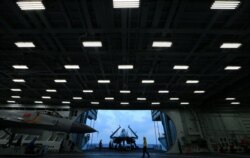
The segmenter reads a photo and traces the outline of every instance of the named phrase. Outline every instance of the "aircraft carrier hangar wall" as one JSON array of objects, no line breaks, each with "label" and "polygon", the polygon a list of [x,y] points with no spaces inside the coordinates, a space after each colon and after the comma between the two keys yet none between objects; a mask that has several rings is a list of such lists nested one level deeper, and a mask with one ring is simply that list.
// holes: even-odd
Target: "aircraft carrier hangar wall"
[{"label": "aircraft carrier hangar wall", "polygon": [[[38,137],[36,144],[40,144],[44,145],[48,147],[48,152],[52,152],[56,153],[61,151],[63,147],[63,151],[67,152],[68,151],[72,151],[76,152],[81,151],[81,150],[88,141],[89,139],[88,135],[78,134],[72,134],[68,135],[62,132],[48,131],[45,130],[41,131],[37,131],[37,133],[32,132],[31,134],[26,134],[30,131],[26,131],[22,130],[22,133],[16,133],[16,136],[13,142],[13,143],[17,142],[18,138],[22,135],[23,137],[22,141],[22,145],[27,144],[28,144],[32,141],[34,137]],[[9,104],[5,105],[1,105],[0,108],[0,112],[11,111],[17,111],[15,112],[23,111],[27,112],[38,111],[54,111],[58,113],[63,117],[74,119],[75,119],[76,122],[80,122],[81,123],[86,124],[87,119],[91,119],[95,120],[97,117],[97,110],[81,109],[73,109],[68,106],[60,106],[38,105],[33,105],[35,106],[16,104]],[[0,130],[0,145],[3,145],[8,143],[10,135],[5,132],[2,130]],[[72,150],[72,143],[74,147]]]},{"label": "aircraft carrier hangar wall", "polygon": [[[245,151],[243,142],[246,141],[248,142],[250,138],[250,109],[238,109],[229,107],[223,108],[218,108],[213,110],[201,111],[193,111],[192,109],[186,108],[179,109],[161,110],[159,114],[162,115],[166,114],[174,123],[175,127],[176,134],[176,138],[169,146],[168,153],[179,153],[181,147],[183,153],[210,152],[224,152],[231,152],[229,148],[233,146],[235,152],[240,153]],[[166,144],[169,143],[168,138],[170,134],[165,130]],[[167,127],[166,123],[162,119],[163,127],[165,128]]]}]

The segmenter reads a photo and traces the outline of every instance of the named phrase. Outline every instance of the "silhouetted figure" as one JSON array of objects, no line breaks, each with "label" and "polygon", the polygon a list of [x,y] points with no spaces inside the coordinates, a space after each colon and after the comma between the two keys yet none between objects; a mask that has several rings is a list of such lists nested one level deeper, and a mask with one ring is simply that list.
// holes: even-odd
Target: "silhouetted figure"
[{"label": "silhouetted figure", "polygon": [[20,136],[20,137],[15,145],[17,146],[21,146],[21,144],[23,136]]},{"label": "silhouetted figure", "polygon": [[15,133],[12,133],[9,139],[9,141],[7,145],[9,148],[11,146],[13,141],[15,137]]},{"label": "silhouetted figure", "polygon": [[182,147],[180,142],[178,138],[178,146],[180,154],[184,153],[182,151]]},{"label": "silhouetted figure", "polygon": [[99,145],[99,151],[101,151],[103,146],[102,144],[102,140],[100,140]]},{"label": "silhouetted figure", "polygon": [[32,141],[28,144],[27,149],[27,153],[30,154],[34,154],[35,144],[35,143],[37,139],[35,136]]},{"label": "silhouetted figure", "polygon": [[113,144],[112,140],[110,140],[109,145],[109,149],[113,149]]},{"label": "silhouetted figure", "polygon": [[143,154],[142,158],[144,158],[145,154],[146,153],[148,157],[149,158],[150,156],[150,155],[147,149],[147,142],[146,137],[143,137]]}]

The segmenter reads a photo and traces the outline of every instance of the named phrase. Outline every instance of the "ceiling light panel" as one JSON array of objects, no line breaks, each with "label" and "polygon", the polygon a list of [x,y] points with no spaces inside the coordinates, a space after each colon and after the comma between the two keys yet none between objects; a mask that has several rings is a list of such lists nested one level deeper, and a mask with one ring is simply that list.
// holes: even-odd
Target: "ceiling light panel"
[{"label": "ceiling light panel", "polygon": [[182,102],[179,104],[184,105],[189,105],[189,102]]},{"label": "ceiling light panel", "polygon": [[118,69],[124,70],[133,69],[133,65],[118,65]]},{"label": "ceiling light panel", "polygon": [[64,79],[55,79],[54,82],[57,83],[65,83],[68,82]]},{"label": "ceiling light panel", "polygon": [[199,80],[187,80],[186,83],[189,84],[195,84],[199,83]]},{"label": "ceiling light panel", "polygon": [[120,93],[131,93],[131,91],[129,90],[120,90]]},{"label": "ceiling light panel", "polygon": [[73,97],[73,100],[82,100],[82,97]]},{"label": "ceiling light panel", "polygon": [[172,42],[166,41],[159,41],[157,42],[156,40],[154,43],[153,41],[152,47],[171,47],[172,46]]},{"label": "ceiling light panel", "polygon": [[157,92],[161,94],[168,93],[170,92],[167,90],[160,90]]},{"label": "ceiling light panel", "polygon": [[28,66],[24,65],[13,65],[12,67],[15,69],[28,69]]},{"label": "ceiling light panel", "polygon": [[121,8],[119,9],[126,8],[139,8],[140,6],[140,0],[113,0],[113,8],[117,9]]},{"label": "ceiling light panel", "polygon": [[62,101],[62,104],[70,104],[72,102],[68,101]]},{"label": "ceiling light panel", "polygon": [[154,80],[142,80],[141,84],[142,83],[147,84],[151,84],[155,82]]},{"label": "ceiling light panel", "polygon": [[16,101],[12,100],[7,100],[7,103],[16,103]]},{"label": "ceiling light panel", "polygon": [[232,105],[239,105],[241,103],[239,102],[231,102]]},{"label": "ceiling light panel", "polygon": [[33,42],[16,42],[15,45],[20,48],[34,48],[35,46]]},{"label": "ceiling light panel", "polygon": [[93,90],[83,90],[83,93],[93,93]]},{"label": "ceiling light panel", "polygon": [[175,70],[188,70],[189,68],[189,66],[185,65],[176,65],[172,68]]},{"label": "ceiling light panel", "polygon": [[226,98],[225,99],[225,100],[232,101],[232,100],[236,100],[236,98],[230,97]]},{"label": "ceiling light panel", "polygon": [[26,81],[23,79],[14,79],[11,81],[19,83],[24,83]]},{"label": "ceiling light panel", "polygon": [[114,100],[114,97],[105,97],[105,100]]},{"label": "ceiling light panel", "polygon": [[180,99],[178,98],[173,98],[175,97],[169,99],[172,101],[175,101]]},{"label": "ceiling light panel", "polygon": [[197,94],[202,94],[206,92],[203,90],[195,90],[194,93]]},{"label": "ceiling light panel", "polygon": [[212,9],[227,10],[232,10],[237,8],[241,2],[237,0],[215,0],[211,7],[209,8]]},{"label": "ceiling light panel", "polygon": [[55,89],[46,89],[46,92],[54,93],[58,91]]},{"label": "ceiling light panel", "polygon": [[28,0],[24,0],[16,2],[20,9],[23,10],[44,10],[45,8],[45,7],[42,2],[41,0],[34,0],[26,1]]},{"label": "ceiling light panel", "polygon": [[240,47],[241,47],[242,44],[240,43],[223,43],[220,47],[220,48],[225,49],[236,49]]},{"label": "ceiling light panel", "polygon": [[160,105],[160,102],[152,102],[151,105]]},{"label": "ceiling light panel", "polygon": [[64,68],[67,69],[80,69],[79,65],[64,65]]},{"label": "ceiling light panel", "polygon": [[241,66],[227,66],[223,69],[226,70],[231,71],[240,70],[241,68]]},{"label": "ceiling light panel", "polygon": [[102,47],[102,42],[98,41],[84,41],[83,44],[84,47]]},{"label": "ceiling light panel", "polygon": [[99,105],[99,102],[91,102],[92,105]]},{"label": "ceiling light panel", "polygon": [[34,103],[38,104],[42,104],[44,102],[40,101],[34,101]]},{"label": "ceiling light panel", "polygon": [[110,83],[110,80],[98,80],[98,83],[103,83],[101,84]]},{"label": "ceiling light panel", "polygon": [[124,105],[129,105],[129,102],[122,102],[119,104]]},{"label": "ceiling light panel", "polygon": [[17,92],[21,92],[22,90],[17,88],[13,88],[9,90],[12,90],[10,91]]},{"label": "ceiling light panel", "polygon": [[146,98],[142,98],[138,97],[137,100],[140,101],[146,101]]},{"label": "ceiling light panel", "polygon": [[18,99],[22,98],[19,96],[11,96],[11,98]]},{"label": "ceiling light panel", "polygon": [[42,96],[42,99],[51,99],[51,97],[49,96]]}]

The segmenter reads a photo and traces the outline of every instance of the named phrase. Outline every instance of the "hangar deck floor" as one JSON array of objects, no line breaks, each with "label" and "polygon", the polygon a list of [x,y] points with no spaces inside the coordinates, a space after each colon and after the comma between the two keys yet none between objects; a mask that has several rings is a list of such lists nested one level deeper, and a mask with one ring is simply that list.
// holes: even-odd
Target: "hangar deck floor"
[{"label": "hangar deck floor", "polygon": [[[131,152],[133,153],[125,152],[86,152],[82,154],[67,154],[51,155],[45,156],[48,158],[140,158],[142,157],[142,153],[140,152]],[[151,154],[151,158],[213,158],[211,157],[220,158],[250,158],[250,155],[229,154],[182,154],[184,155],[177,154],[173,154],[157,153],[153,152],[155,153],[149,153]],[[146,158],[146,156],[144,157]]]},{"label": "hangar deck floor", "polygon": [[[67,154],[49,154],[43,157],[50,158],[140,158],[142,157],[142,153],[140,152],[106,152],[108,151],[103,152],[91,151],[89,152],[85,152],[81,154],[73,154],[69,153]],[[151,152],[151,158],[250,158],[250,155],[242,154],[181,154],[183,155],[177,154],[169,154],[158,152]],[[10,157],[13,158],[21,158],[19,157]],[[147,156],[144,157],[147,158]],[[21,156],[24,157],[26,156]]]}]

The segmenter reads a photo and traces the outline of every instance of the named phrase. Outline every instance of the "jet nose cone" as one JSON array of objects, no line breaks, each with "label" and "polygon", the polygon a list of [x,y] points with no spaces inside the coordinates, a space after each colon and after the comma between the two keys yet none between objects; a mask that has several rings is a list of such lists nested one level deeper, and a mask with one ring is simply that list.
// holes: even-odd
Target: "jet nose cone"
[{"label": "jet nose cone", "polygon": [[96,130],[86,125],[78,123],[73,123],[71,127],[71,132],[76,133],[89,133],[98,132]]}]

